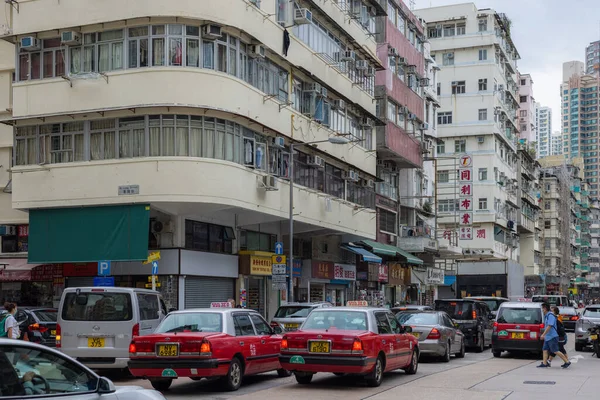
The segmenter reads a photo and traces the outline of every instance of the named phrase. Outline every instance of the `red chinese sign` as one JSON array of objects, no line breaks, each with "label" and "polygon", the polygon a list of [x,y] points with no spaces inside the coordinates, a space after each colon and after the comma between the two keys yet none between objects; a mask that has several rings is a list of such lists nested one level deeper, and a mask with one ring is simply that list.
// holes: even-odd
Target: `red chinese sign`
[{"label": "red chinese sign", "polygon": [[28,237],[29,233],[29,225],[19,225],[18,228],[18,237]]},{"label": "red chinese sign", "polygon": [[321,279],[334,279],[334,264],[330,262],[318,261],[312,261],[312,278]]},{"label": "red chinese sign", "polygon": [[460,234],[459,236],[461,240],[472,240],[473,238],[472,227],[461,227],[460,230]]},{"label": "red chinese sign", "polygon": [[472,225],[473,219],[473,213],[469,212],[461,212],[460,215],[460,219],[459,224],[462,225]]},{"label": "red chinese sign", "polygon": [[462,197],[470,197],[473,195],[472,184],[461,184],[459,185],[460,189],[459,195]]},{"label": "red chinese sign", "polygon": [[476,236],[477,238],[481,238],[485,239],[486,237],[486,230],[484,229],[477,229],[476,232]]},{"label": "red chinese sign", "polygon": [[472,170],[471,168],[468,168],[464,169],[459,169],[459,181],[464,182],[471,182],[472,180]]},{"label": "red chinese sign", "polygon": [[380,264],[379,268],[378,276],[379,282],[387,282],[388,280],[388,266],[384,264]]},{"label": "red chinese sign", "polygon": [[472,208],[472,200],[469,198],[464,198],[466,199],[461,199],[459,205],[459,210],[462,211],[470,211]]}]

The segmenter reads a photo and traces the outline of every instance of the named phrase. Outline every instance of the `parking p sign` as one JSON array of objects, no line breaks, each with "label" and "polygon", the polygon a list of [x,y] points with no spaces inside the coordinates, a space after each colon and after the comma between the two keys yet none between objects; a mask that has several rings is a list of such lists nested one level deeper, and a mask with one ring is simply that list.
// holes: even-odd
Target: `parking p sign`
[{"label": "parking p sign", "polygon": [[104,260],[106,261],[99,261],[98,264],[98,276],[107,276],[111,275],[111,261],[110,261]]}]

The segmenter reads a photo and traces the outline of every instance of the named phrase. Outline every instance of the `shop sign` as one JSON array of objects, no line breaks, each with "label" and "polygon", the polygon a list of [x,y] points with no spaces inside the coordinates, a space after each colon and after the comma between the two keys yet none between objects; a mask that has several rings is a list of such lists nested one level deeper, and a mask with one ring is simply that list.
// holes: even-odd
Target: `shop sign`
[{"label": "shop sign", "polygon": [[428,284],[439,285],[443,285],[444,281],[444,270],[435,268],[428,268],[427,271],[427,276],[426,283]]},{"label": "shop sign", "polygon": [[272,275],[272,261],[271,257],[254,256],[250,256],[250,274],[253,275],[269,276]]},{"label": "shop sign", "polygon": [[36,267],[32,269],[31,274],[31,279],[34,281],[52,281],[54,277],[54,265],[42,265]]},{"label": "shop sign", "polygon": [[18,228],[18,237],[28,237],[29,233],[29,225],[19,225]]},{"label": "shop sign", "polygon": [[406,275],[408,274],[409,268],[404,268],[399,264],[395,263],[388,266],[388,271],[389,275],[388,279],[388,283],[393,286],[404,285],[406,284]]},{"label": "shop sign", "polygon": [[76,263],[78,264],[70,263],[63,263],[63,277],[92,277],[97,275],[97,263]]},{"label": "shop sign", "polygon": [[378,268],[378,278],[379,282],[387,282],[388,280],[388,266],[384,264],[380,264]]},{"label": "shop sign", "polygon": [[329,262],[319,261],[312,261],[312,278],[319,279],[334,279],[334,267],[333,263]]},{"label": "shop sign", "polygon": [[357,272],[357,280],[366,281],[367,281],[368,277],[368,273],[365,271],[361,271]]},{"label": "shop sign", "polygon": [[356,265],[340,264],[334,264],[334,278],[332,279],[339,280],[348,280],[352,281],[356,280]]},{"label": "shop sign", "polygon": [[[299,258],[294,258],[293,263],[293,277],[298,278],[300,278],[302,274],[302,260]],[[290,275],[289,274],[289,261],[286,266],[286,274]]]}]

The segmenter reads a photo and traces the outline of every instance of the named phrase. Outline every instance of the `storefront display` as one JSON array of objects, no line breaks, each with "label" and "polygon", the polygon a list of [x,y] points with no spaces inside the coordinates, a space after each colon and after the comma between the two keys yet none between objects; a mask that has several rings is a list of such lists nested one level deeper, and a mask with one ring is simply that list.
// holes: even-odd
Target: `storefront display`
[{"label": "storefront display", "polygon": [[247,308],[258,311],[261,315],[266,316],[268,312],[267,308],[269,303],[270,295],[270,282],[268,278],[272,275],[272,259],[273,253],[258,251],[241,251],[239,254],[239,273],[244,276],[244,281],[242,286],[242,290],[246,290],[247,301]]}]

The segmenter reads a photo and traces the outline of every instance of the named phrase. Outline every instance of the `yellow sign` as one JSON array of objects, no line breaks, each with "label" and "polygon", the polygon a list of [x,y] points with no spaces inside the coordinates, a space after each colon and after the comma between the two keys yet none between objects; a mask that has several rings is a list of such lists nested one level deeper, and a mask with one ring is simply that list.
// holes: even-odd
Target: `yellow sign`
[{"label": "yellow sign", "polygon": [[272,261],[271,257],[259,256],[250,256],[250,274],[253,275],[272,276]]},{"label": "yellow sign", "polygon": [[158,282],[158,276],[148,276],[148,282],[150,282],[151,283],[154,277],[154,281],[157,282]]},{"label": "yellow sign", "polygon": [[287,263],[286,256],[284,255],[273,255],[272,258],[272,264],[285,264]]},{"label": "yellow sign", "polygon": [[[152,287],[152,283],[147,283],[146,285],[145,283],[145,288],[151,289]],[[156,288],[160,288],[161,287],[161,283],[157,282],[155,285]]]},{"label": "yellow sign", "polygon": [[156,251],[158,252],[153,252],[149,254],[147,259],[141,263],[145,264],[144,265],[152,263],[153,261],[157,261],[160,260],[161,256],[160,255],[160,251]]}]

